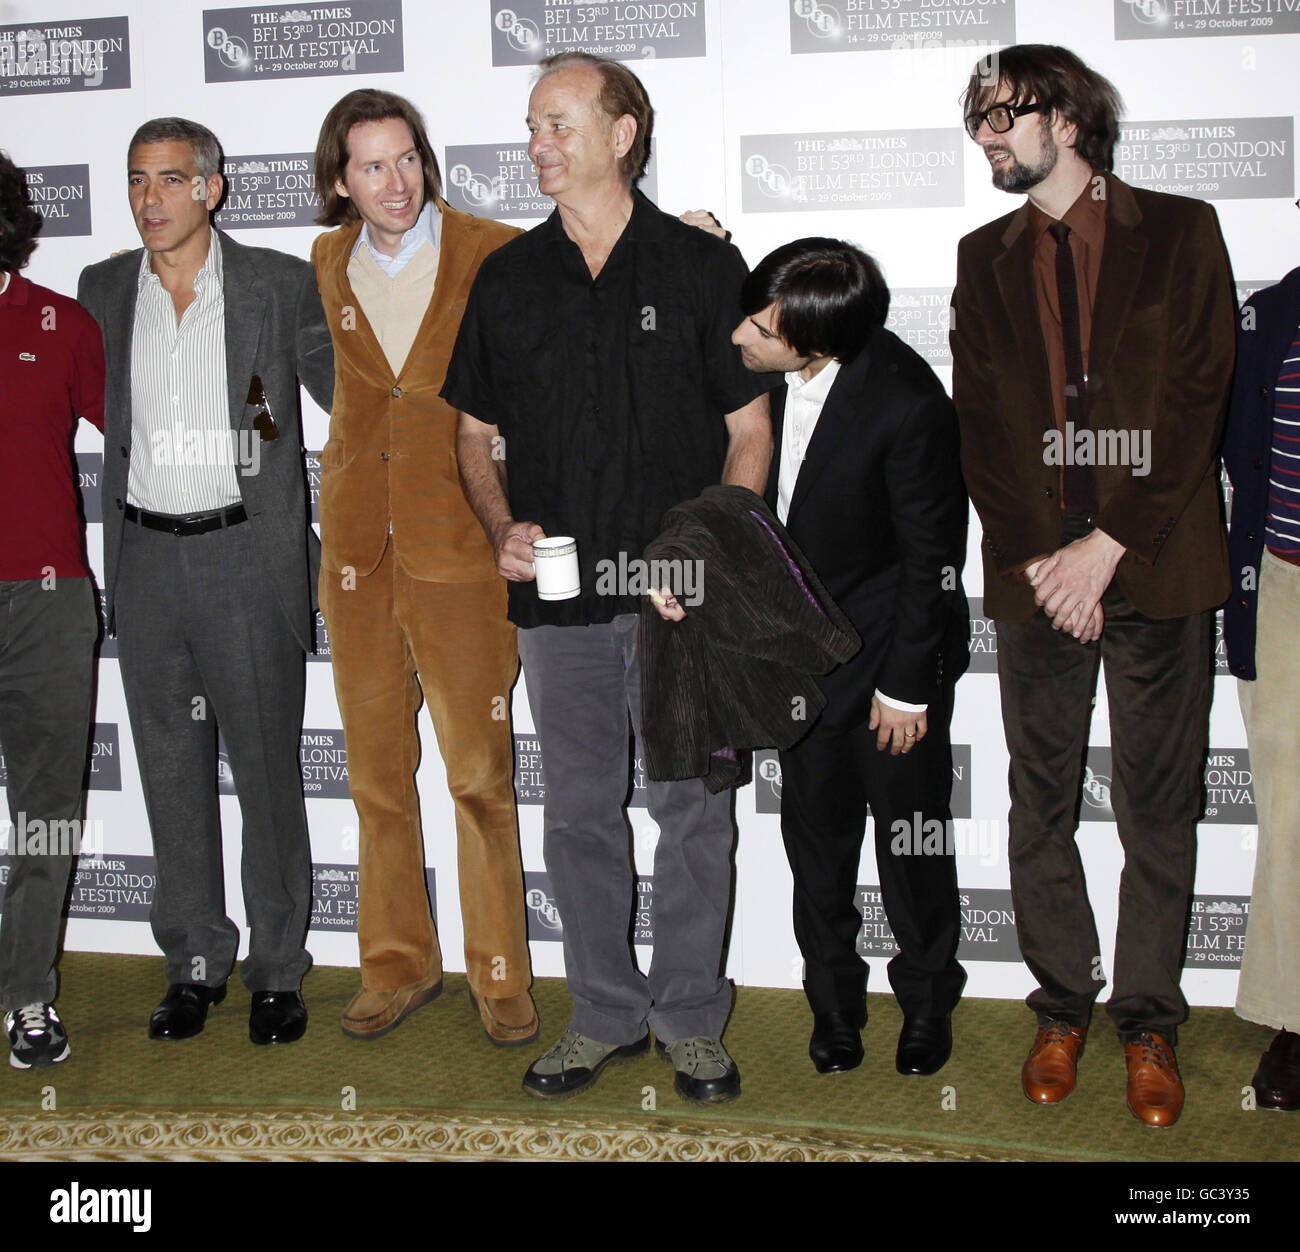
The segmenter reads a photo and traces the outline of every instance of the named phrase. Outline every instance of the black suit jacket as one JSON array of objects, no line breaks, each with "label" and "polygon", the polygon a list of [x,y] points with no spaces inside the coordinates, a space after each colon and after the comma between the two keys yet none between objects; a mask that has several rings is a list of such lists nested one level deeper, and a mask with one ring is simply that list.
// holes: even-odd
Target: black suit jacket
[{"label": "black suit jacket", "polygon": [[[320,549],[307,507],[298,393],[299,378],[325,412],[331,408],[334,378],[333,348],[311,264],[276,250],[244,246],[217,231],[222,253],[229,413],[232,431],[251,430],[257,409],[246,402],[253,374],[260,377],[278,434],[260,443],[258,472],[237,474],[242,497],[264,566],[274,581],[283,611],[302,647],[311,651]],[[132,437],[131,376],[132,337],[142,249],[86,267],[81,276],[77,298],[97,320],[104,334],[106,362],[105,455],[103,487],[104,573],[112,630]]]},{"label": "black suit jacket", "polygon": [[[829,701],[822,720],[842,726],[868,717],[873,690],[908,703],[934,703],[968,666],[969,611],[960,578],[965,556],[968,503],[961,476],[958,428],[952,404],[930,367],[893,333],[881,328],[858,357],[842,367],[826,399],[797,478],[786,526],[829,593],[860,633],[864,644],[857,656],[818,681]],[[776,446],[767,489],[768,504],[775,509],[783,434],[786,387],[770,393]]]}]

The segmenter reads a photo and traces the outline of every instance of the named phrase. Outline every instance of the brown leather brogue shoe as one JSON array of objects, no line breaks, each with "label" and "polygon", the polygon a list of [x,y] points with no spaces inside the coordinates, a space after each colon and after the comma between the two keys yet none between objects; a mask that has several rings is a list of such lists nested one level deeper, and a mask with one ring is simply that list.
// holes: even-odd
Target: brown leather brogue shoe
[{"label": "brown leather brogue shoe", "polygon": [[1300,1109],[1300,1034],[1283,1029],[1278,1031],[1267,1051],[1263,1053],[1252,1081],[1258,1108],[1292,1111]]},{"label": "brown leather brogue shoe", "polygon": [[1130,1111],[1144,1124],[1155,1127],[1169,1127],[1179,1118],[1184,1102],[1185,1094],[1172,1046],[1160,1034],[1147,1032],[1137,1042],[1124,1044],[1128,1071],[1127,1102]]},{"label": "brown leather brogue shoe", "polygon": [[524,1045],[536,1040],[539,1033],[539,1019],[530,993],[524,992],[508,997],[476,997],[471,990],[470,999],[477,1008],[489,1041],[496,1046],[503,1047]]},{"label": "brown leather brogue shoe", "polygon": [[368,1040],[380,1037],[394,1028],[414,1010],[436,998],[442,991],[442,979],[440,974],[417,983],[406,985],[393,990],[376,991],[362,986],[345,1009],[342,1019],[342,1030],[351,1037]]},{"label": "brown leather brogue shoe", "polygon": [[1040,1104],[1056,1104],[1066,1099],[1075,1088],[1078,1059],[1084,1047],[1086,1030],[1063,1021],[1052,1021],[1039,1028],[1032,1048],[1022,1068],[1022,1087],[1025,1095],[1030,1101]]}]

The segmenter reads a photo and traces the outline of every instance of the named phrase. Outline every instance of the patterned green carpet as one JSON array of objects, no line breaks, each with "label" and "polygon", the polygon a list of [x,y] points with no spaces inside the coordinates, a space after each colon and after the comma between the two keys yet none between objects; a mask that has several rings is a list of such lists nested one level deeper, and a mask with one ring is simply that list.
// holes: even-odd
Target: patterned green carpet
[{"label": "patterned green carpet", "polygon": [[257,1048],[247,1038],[248,994],[236,983],[199,1038],[176,1044],[153,1043],[144,1034],[149,1013],[164,990],[161,959],[70,953],[62,960],[59,1009],[70,1034],[73,1055],[54,1069],[22,1073],[0,1065],[0,1159],[558,1159],[1247,1161],[1300,1159],[1300,1117],[1243,1109],[1243,1092],[1270,1033],[1220,1009],[1198,1009],[1182,1032],[1179,1058],[1188,1092],[1187,1108],[1178,1126],[1161,1132],[1140,1126],[1125,1110],[1123,1054],[1100,1017],[1081,1066],[1080,1087],[1062,1107],[1038,1109],[1021,1096],[1018,1075],[1033,1025],[1023,1005],[1004,1001],[965,1000],[955,1016],[956,1054],[940,1075],[903,1079],[892,1067],[900,1015],[891,996],[871,996],[866,1063],[850,1075],[818,1076],[805,1055],[810,1019],[800,992],[741,988],[725,1040],[742,1069],[743,1098],[715,1109],[685,1106],[673,1092],[671,1069],[654,1055],[607,1071],[593,1089],[563,1103],[542,1103],[520,1090],[523,1069],[565,1028],[569,1002],[561,980],[542,980],[535,989],[544,1029],[538,1046],[498,1050],[486,1043],[461,975],[448,975],[442,996],[384,1038],[366,1044],[343,1036],[337,1019],[356,986],[355,970],[317,967],[303,988],[312,1020],[305,1040],[287,1047]]}]

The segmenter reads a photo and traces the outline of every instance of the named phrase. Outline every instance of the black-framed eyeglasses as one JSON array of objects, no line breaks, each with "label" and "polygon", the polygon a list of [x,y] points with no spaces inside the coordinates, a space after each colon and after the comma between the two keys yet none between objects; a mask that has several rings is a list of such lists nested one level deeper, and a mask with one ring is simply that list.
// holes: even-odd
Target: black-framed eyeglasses
[{"label": "black-framed eyeglasses", "polygon": [[1041,111],[1044,106],[1040,103],[1014,105],[999,103],[984,110],[967,115],[965,119],[966,128],[971,138],[975,138],[983,122],[987,120],[992,131],[998,134],[1006,133],[1011,129],[1016,118],[1022,115]]}]

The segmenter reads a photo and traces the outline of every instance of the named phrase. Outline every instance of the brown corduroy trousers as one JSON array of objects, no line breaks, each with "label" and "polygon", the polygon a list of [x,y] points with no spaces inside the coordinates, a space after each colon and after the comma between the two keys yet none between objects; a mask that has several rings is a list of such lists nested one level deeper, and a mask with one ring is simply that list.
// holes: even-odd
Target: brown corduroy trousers
[{"label": "brown corduroy trousers", "polygon": [[416,719],[422,695],[428,703],[456,812],[460,900],[469,986],[478,997],[507,997],[528,990],[531,980],[513,778],[510,695],[518,670],[515,628],[507,621],[505,582],[437,583],[411,578],[390,546],[372,574],[345,579],[322,569],[320,584],[321,607],[330,636],[336,694],[344,723],[351,791],[360,822],[359,903],[358,930],[363,985],[372,990],[392,990],[441,973],[441,954],[427,899],[419,801],[414,778],[420,752]]}]

